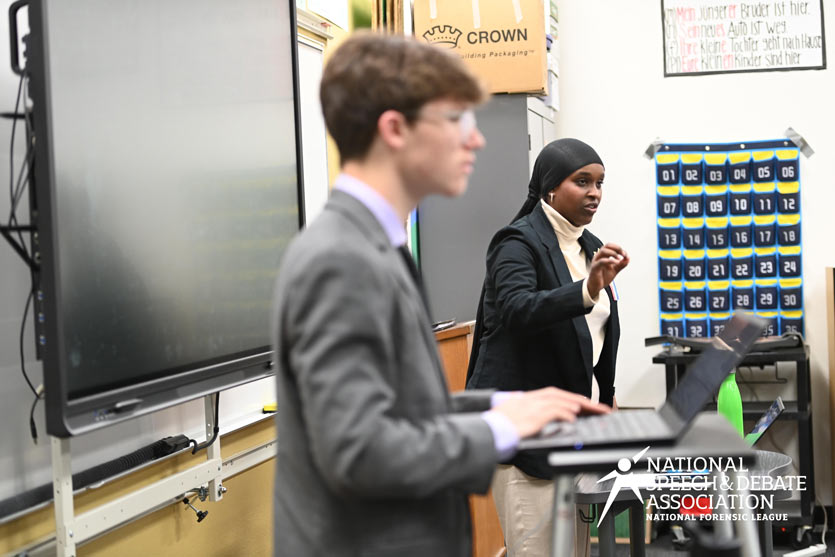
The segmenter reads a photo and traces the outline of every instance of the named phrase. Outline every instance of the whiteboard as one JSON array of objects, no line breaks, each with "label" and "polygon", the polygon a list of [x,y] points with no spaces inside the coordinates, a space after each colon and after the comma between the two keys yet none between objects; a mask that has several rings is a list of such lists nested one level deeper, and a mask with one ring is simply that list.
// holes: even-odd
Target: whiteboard
[{"label": "whiteboard", "polygon": [[722,0],[662,0],[664,63],[665,76],[709,74],[739,72],[811,69],[826,69],[822,0],[780,0],[741,2]]},{"label": "whiteboard", "polygon": [[326,135],[326,130],[319,100],[319,88],[323,65],[323,45],[300,35],[298,43],[298,53],[300,73],[299,89],[302,127],[302,139],[305,223],[310,223],[321,211],[327,200],[329,192]]}]

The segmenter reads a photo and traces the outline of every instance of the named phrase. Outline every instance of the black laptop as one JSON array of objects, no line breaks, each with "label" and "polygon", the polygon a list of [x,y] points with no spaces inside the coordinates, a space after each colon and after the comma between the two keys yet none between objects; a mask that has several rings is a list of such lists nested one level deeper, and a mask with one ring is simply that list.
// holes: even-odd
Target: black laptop
[{"label": "black laptop", "polygon": [[701,354],[689,367],[687,372],[676,388],[669,394],[665,403],[659,410],[627,410],[614,412],[610,414],[580,417],[574,423],[556,422],[546,427],[539,436],[521,440],[518,450],[554,450],[641,445],[652,444],[656,445],[673,444],[685,431],[705,405],[717,392],[723,381],[740,362],[760,335],[768,322],[752,315],[737,313],[727,323],[724,329],[702,350]]}]

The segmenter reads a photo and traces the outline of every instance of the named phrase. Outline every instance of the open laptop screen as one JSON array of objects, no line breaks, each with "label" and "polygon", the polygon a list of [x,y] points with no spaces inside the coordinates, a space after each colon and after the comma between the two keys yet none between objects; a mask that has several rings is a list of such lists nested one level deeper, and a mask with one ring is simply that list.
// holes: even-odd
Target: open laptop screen
[{"label": "open laptop screen", "polygon": [[736,367],[753,345],[754,341],[759,337],[766,324],[764,320],[751,315],[736,313],[725,327],[702,352],[701,356],[691,365],[677,388],[668,396],[666,404],[672,406],[678,416],[686,422],[694,418],[717,391],[728,374]]}]

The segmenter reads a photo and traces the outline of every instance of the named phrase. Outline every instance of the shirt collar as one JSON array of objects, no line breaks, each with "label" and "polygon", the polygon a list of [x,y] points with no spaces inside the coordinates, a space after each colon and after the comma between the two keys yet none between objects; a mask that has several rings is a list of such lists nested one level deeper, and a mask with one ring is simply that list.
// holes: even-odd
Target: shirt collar
[{"label": "shirt collar", "polygon": [[353,197],[362,203],[374,216],[383,228],[392,245],[396,247],[406,243],[406,237],[405,224],[400,218],[393,207],[386,199],[370,186],[357,178],[341,173],[337,177],[334,183],[334,189],[341,191]]},{"label": "shirt collar", "polygon": [[543,200],[541,200],[541,205],[559,240],[561,245],[576,242],[577,243],[585,228],[584,226],[579,227],[575,226]]}]

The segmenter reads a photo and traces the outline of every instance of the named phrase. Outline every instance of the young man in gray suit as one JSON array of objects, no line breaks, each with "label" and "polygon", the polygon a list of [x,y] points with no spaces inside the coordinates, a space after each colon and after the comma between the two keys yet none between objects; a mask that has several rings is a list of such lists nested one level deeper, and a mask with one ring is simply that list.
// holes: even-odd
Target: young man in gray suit
[{"label": "young man in gray suit", "polygon": [[404,251],[406,217],[427,194],[462,195],[478,151],[484,144],[471,109],[487,97],[478,82],[455,54],[405,38],[361,33],[345,40],[324,69],[320,95],[326,124],[340,151],[342,172],[334,184],[334,192],[320,216],[292,242],[282,262],[275,303],[275,329],[278,394],[278,446],[275,492],[275,554],[282,556],[470,556],[472,551],[467,494],[487,492],[496,463],[512,456],[519,439],[536,434],[549,420],[572,420],[580,412],[608,412],[608,407],[591,403],[587,398],[553,388],[521,393],[471,391],[449,395],[416,269]]}]

